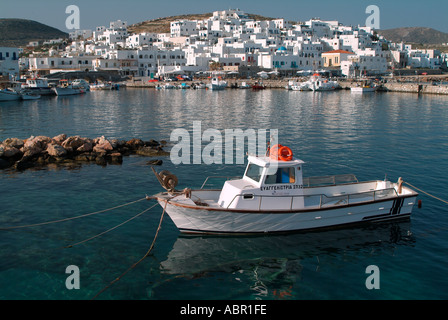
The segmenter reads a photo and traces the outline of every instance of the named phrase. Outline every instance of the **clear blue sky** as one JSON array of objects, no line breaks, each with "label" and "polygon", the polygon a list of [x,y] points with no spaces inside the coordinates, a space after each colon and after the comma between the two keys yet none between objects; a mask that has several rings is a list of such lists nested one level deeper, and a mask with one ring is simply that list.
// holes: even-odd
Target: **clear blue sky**
[{"label": "clear blue sky", "polygon": [[80,29],[92,29],[97,26],[108,25],[110,21],[121,19],[131,24],[160,17],[192,13],[204,13],[232,8],[239,8],[248,13],[253,13],[276,18],[283,18],[294,21],[304,21],[314,17],[329,20],[337,20],[346,25],[364,25],[368,16],[365,12],[367,5],[377,5],[380,10],[380,29],[414,26],[430,27],[448,33],[448,0],[442,0],[289,0],[228,0],[224,1],[206,0],[82,0],[0,0],[0,18],[21,18],[34,20],[68,32],[65,26],[65,22],[68,16],[65,12],[67,5],[77,5],[80,10]]}]

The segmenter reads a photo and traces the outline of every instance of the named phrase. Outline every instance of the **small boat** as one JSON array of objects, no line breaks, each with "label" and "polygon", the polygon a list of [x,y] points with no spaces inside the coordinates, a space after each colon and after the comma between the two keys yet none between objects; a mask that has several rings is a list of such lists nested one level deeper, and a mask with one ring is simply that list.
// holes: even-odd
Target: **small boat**
[{"label": "small boat", "polygon": [[112,90],[112,85],[109,83],[99,82],[101,83],[95,83],[89,86],[91,91],[104,90]]},{"label": "small boat", "polygon": [[351,87],[351,92],[356,93],[376,92],[377,88],[372,82],[365,82],[361,85],[359,85],[355,87]]},{"label": "small boat", "polygon": [[53,89],[58,96],[64,96],[81,94],[86,92],[85,89],[75,86],[71,83],[68,82],[68,80],[60,80],[60,82],[59,86],[53,88]]},{"label": "small boat", "polygon": [[75,79],[72,83],[73,86],[79,88],[80,88],[87,92],[88,91],[90,91],[90,85],[86,80],[82,79]]},{"label": "small boat", "polygon": [[291,150],[286,146],[275,145],[263,156],[248,155],[248,164],[242,178],[226,180],[221,189],[204,189],[207,179],[200,189],[187,189],[176,191],[177,177],[166,170],[158,173],[153,169],[157,178],[166,191],[155,195],[160,206],[164,208],[177,227],[182,233],[203,234],[259,234],[291,232],[397,219],[409,218],[416,200],[418,193],[403,185],[401,177],[396,183],[385,180],[359,182],[353,174],[318,177],[302,177],[303,161],[294,157]]},{"label": "small boat", "polygon": [[3,89],[5,90],[0,90],[0,101],[10,101],[19,100],[21,99],[20,94],[16,91],[11,90],[7,89]]},{"label": "small boat", "polygon": [[296,91],[312,91],[312,90],[309,83],[308,82],[304,82],[302,83],[298,82],[298,83],[291,85],[291,90]]},{"label": "small boat", "polygon": [[207,85],[205,83],[201,82],[199,83],[194,83],[192,86],[193,89],[206,89],[207,87]]},{"label": "small boat", "polygon": [[208,86],[209,89],[214,90],[224,90],[227,86],[227,82],[223,80],[221,80],[217,77],[213,77],[210,84]]},{"label": "small boat", "polygon": [[48,83],[47,79],[43,78],[31,78],[26,80],[26,83],[22,85],[22,88],[33,92],[37,94],[42,96],[53,95],[55,94],[54,90],[52,90],[52,88]]},{"label": "small boat", "polygon": [[309,80],[303,83],[302,83],[300,88],[293,88],[293,90],[308,91],[312,90],[313,91],[332,91],[340,88],[340,86],[338,82],[322,78],[319,73],[315,73]]},{"label": "small boat", "polygon": [[255,90],[262,90],[266,88],[266,86],[261,83],[257,82],[253,85],[252,84],[252,89]]},{"label": "small boat", "polygon": [[250,89],[251,87],[250,85],[245,82],[242,82],[240,86],[238,87],[241,89]]}]

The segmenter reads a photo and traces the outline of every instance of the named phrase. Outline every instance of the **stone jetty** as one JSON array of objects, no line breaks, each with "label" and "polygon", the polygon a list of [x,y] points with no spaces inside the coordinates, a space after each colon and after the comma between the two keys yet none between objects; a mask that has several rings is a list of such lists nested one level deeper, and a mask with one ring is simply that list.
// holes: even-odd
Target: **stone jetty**
[{"label": "stone jetty", "polygon": [[149,157],[168,156],[169,152],[163,150],[165,143],[164,141],[159,142],[154,140],[144,141],[140,139],[136,138],[130,140],[108,139],[103,136],[92,139],[79,136],[68,136],[63,133],[54,137],[40,136],[32,136],[28,139],[10,138],[0,141],[0,169],[13,168],[20,170],[38,166],[43,166],[51,164],[59,164],[92,162],[104,166],[108,164],[121,164],[124,156],[135,154]]}]

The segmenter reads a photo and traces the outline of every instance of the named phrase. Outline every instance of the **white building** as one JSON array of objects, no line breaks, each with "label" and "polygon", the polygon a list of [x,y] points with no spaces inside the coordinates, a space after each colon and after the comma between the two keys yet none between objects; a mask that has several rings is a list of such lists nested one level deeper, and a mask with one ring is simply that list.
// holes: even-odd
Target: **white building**
[{"label": "white building", "polygon": [[9,76],[10,78],[19,76],[19,49],[10,47],[0,47],[0,76]]}]

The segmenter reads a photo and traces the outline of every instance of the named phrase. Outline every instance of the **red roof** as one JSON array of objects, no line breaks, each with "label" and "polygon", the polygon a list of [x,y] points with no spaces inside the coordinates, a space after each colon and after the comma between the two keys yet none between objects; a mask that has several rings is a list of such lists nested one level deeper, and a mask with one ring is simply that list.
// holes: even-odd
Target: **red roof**
[{"label": "red roof", "polygon": [[325,52],[322,54],[333,53],[338,53],[351,54],[355,54],[355,53],[343,50],[333,50],[331,51]]}]

